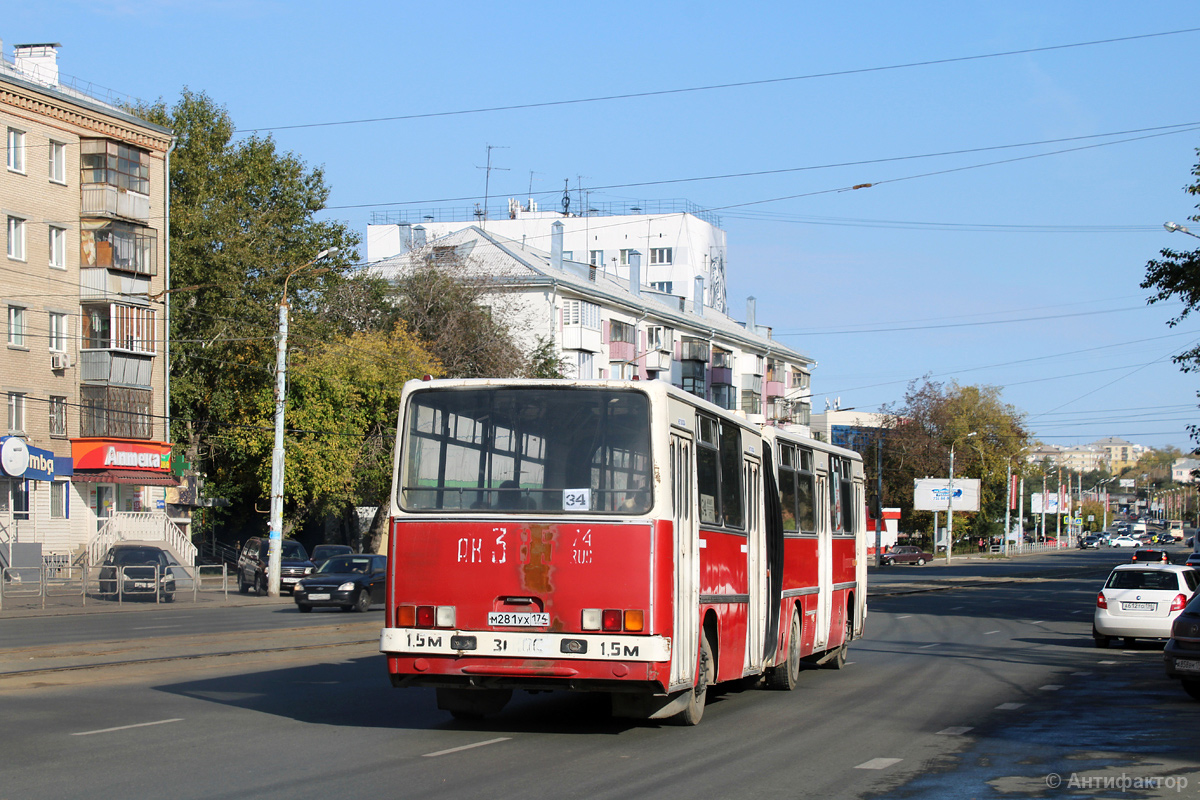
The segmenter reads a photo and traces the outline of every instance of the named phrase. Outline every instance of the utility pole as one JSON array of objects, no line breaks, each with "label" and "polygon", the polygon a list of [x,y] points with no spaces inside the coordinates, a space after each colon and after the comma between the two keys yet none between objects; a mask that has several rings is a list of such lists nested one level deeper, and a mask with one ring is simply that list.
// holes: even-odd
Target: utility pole
[{"label": "utility pole", "polygon": [[508,171],[508,168],[492,167],[491,162],[491,151],[494,149],[508,149],[507,146],[495,146],[488,144],[486,145],[487,155],[486,167],[475,167],[485,170],[485,194],[481,220],[483,229],[486,229],[486,222],[488,218],[488,207],[490,187],[490,172],[494,169]]}]

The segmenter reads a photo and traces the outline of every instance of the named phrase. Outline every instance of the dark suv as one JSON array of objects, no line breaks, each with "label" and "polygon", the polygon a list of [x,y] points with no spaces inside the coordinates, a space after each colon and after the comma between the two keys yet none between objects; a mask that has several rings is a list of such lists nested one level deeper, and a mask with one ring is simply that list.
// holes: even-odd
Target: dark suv
[{"label": "dark suv", "polygon": [[[240,592],[247,593],[253,588],[260,594],[266,594],[268,586],[268,570],[270,541],[269,537],[253,537],[244,543],[238,559],[238,586]],[[314,566],[303,546],[297,541],[286,539],[281,541],[281,568],[280,585],[281,591],[290,592],[298,580],[314,571]]]}]

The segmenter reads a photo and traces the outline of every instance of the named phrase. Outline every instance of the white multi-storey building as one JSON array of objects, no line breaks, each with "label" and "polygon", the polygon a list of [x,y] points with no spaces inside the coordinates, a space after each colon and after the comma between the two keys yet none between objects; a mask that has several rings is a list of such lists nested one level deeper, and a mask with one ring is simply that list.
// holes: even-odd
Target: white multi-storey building
[{"label": "white multi-storey building", "polygon": [[393,257],[430,241],[471,226],[541,250],[550,250],[552,222],[562,224],[563,259],[595,267],[600,275],[629,281],[631,252],[642,253],[641,280],[644,286],[662,294],[692,299],[697,278],[704,280],[704,306],[728,314],[725,277],[726,237],[715,215],[683,200],[594,206],[578,214],[542,210],[531,200],[523,204],[511,198],[505,218],[485,219],[481,211],[473,214],[467,211],[395,212],[377,213],[367,231],[367,259],[371,262]]},{"label": "white multi-storey building", "polygon": [[390,280],[424,264],[453,264],[464,278],[486,282],[489,298],[512,321],[527,350],[539,339],[551,339],[575,378],[662,379],[728,409],[740,409],[753,421],[799,426],[807,434],[810,414],[810,377],[815,361],[770,337],[770,329],[755,324],[753,297],[748,301],[746,321],[740,322],[704,303],[703,278],[696,275],[692,300],[645,285],[641,278],[643,253],[630,247],[625,278],[594,265],[567,258],[564,220],[551,222],[548,250],[502,236],[474,225],[424,243],[415,240],[412,248],[371,264],[375,273]]}]

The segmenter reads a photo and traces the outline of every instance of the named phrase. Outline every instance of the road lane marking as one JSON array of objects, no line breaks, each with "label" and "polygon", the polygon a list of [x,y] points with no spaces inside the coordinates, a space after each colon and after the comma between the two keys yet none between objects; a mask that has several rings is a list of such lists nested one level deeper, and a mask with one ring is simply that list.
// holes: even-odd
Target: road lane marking
[{"label": "road lane marking", "polygon": [[949,609],[952,610],[960,610],[966,607],[964,606],[959,606]]},{"label": "road lane marking", "polygon": [[1074,614],[1078,614],[1083,613],[1085,612],[1081,609],[1079,610],[1075,610],[1070,613]]},{"label": "road lane marking", "polygon": [[900,615],[895,618],[897,619],[906,619],[911,617],[913,615],[906,614],[904,615]]},{"label": "road lane marking", "polygon": [[876,770],[881,770],[900,762],[903,759],[897,758],[874,758],[853,768],[857,769]]},{"label": "road lane marking", "polygon": [[1057,691],[1064,687],[1062,685],[1048,684],[1049,685],[1044,685],[1038,688],[1042,691]]},{"label": "road lane marking", "polygon": [[513,737],[502,737],[493,739],[470,744],[448,749],[430,753],[423,754],[423,757],[435,757],[471,749],[510,740]]},{"label": "road lane marking", "polygon": [[181,721],[183,721],[183,718],[173,718],[158,721],[134,724],[104,729],[72,733],[71,736],[82,736],[120,731],[137,728],[153,726]]},{"label": "road lane marking", "polygon": [[973,727],[967,726],[957,726],[953,727],[949,727],[939,731],[934,735],[958,736],[963,735],[973,729]]},{"label": "road lane marking", "polygon": [[1120,662],[1109,660],[1098,661],[1098,664],[1103,665],[1115,665]]},{"label": "road lane marking", "polygon": [[1039,620],[1037,621],[1033,621],[1028,624],[1034,625],[1038,625],[1043,624],[1044,620]]},{"label": "road lane marking", "polygon": [[181,625],[160,625],[156,626],[146,626],[136,627],[131,630],[141,630],[164,629],[177,628],[184,627]]},{"label": "road lane marking", "polygon": [[932,643],[930,644],[924,645],[919,647],[918,649],[926,649],[938,646],[941,643]]},{"label": "road lane marking", "polygon": [[1001,632],[1000,630],[991,630],[993,631],[988,631],[983,634],[985,635],[990,635],[997,634]]},{"label": "road lane marking", "polygon": [[996,707],[996,710],[1015,710],[1023,707],[1024,703],[1016,703],[1011,702],[1007,703],[1004,703]]}]

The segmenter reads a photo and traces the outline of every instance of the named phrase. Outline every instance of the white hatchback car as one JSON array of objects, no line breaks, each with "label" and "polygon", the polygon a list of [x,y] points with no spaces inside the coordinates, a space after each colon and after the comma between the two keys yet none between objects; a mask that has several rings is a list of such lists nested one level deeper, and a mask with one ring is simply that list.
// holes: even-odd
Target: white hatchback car
[{"label": "white hatchback car", "polygon": [[1200,582],[1200,574],[1192,567],[1160,563],[1132,563],[1120,565],[1113,569],[1098,596],[1094,615],[1093,636],[1096,647],[1107,648],[1112,638],[1124,638],[1127,646],[1135,639],[1169,639],[1173,622],[1183,610]]}]

